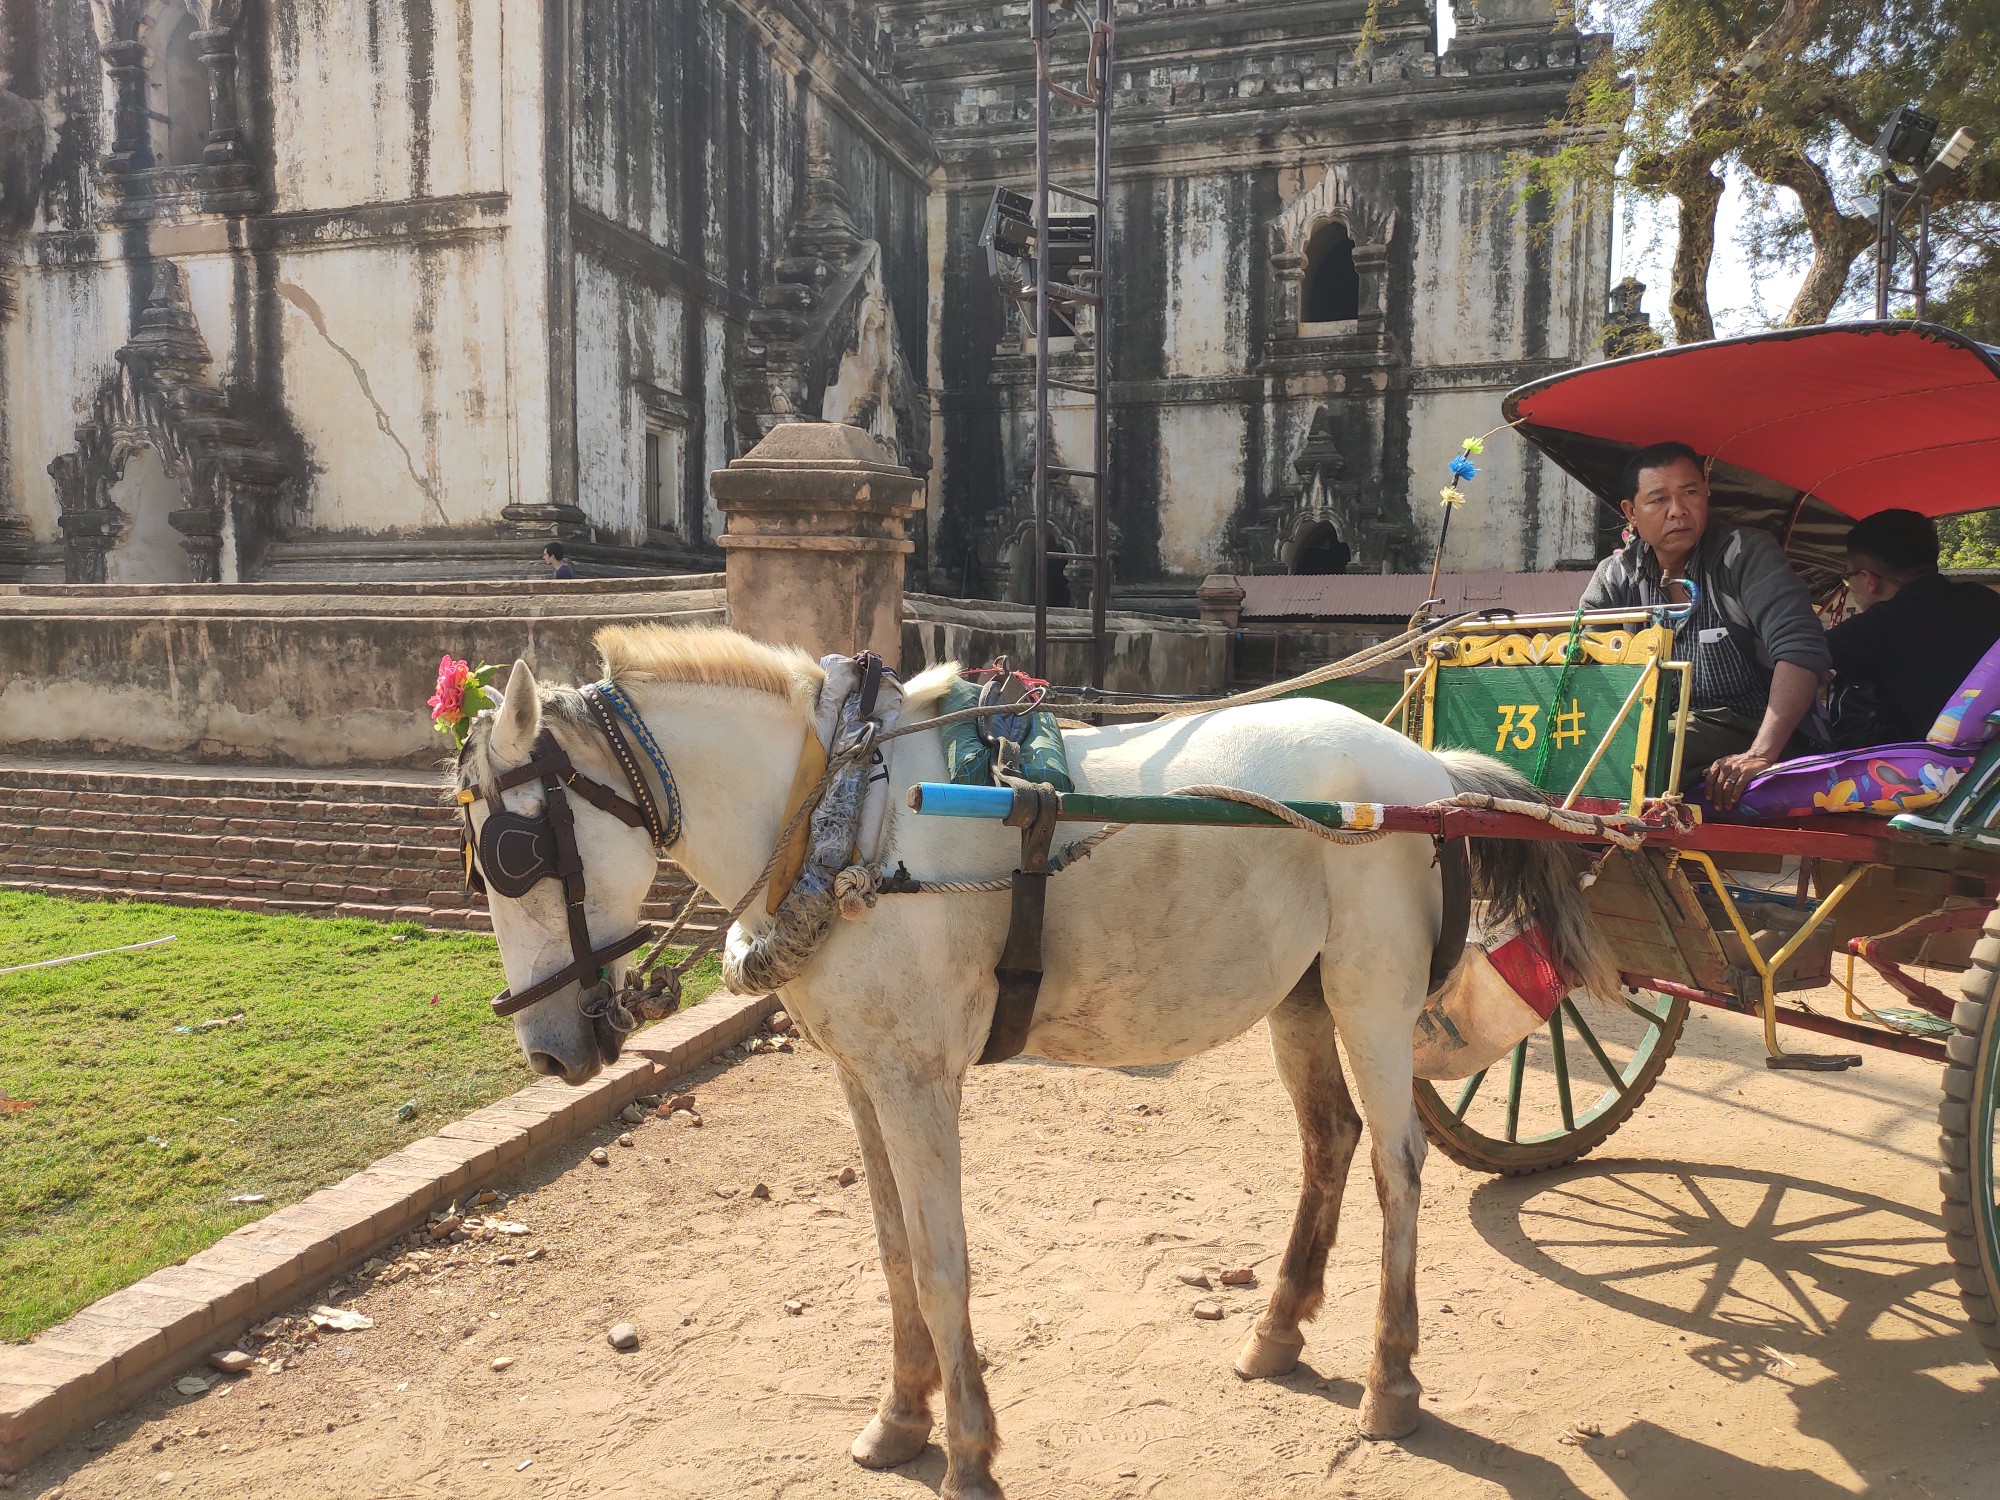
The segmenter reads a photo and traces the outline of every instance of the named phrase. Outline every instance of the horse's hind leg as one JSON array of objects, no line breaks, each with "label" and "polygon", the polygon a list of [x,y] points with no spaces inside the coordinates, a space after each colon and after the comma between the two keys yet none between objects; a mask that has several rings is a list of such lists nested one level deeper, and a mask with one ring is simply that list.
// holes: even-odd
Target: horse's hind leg
[{"label": "horse's hind leg", "polygon": [[857,1129],[876,1230],[879,1256],[887,1284],[892,1316],[892,1372],[876,1413],[851,1446],[852,1458],[868,1468],[885,1468],[908,1462],[924,1450],[933,1426],[929,1398],[942,1379],[933,1343],[918,1303],[910,1246],[900,1194],[873,1104],[858,1082],[844,1068],[837,1070]]},{"label": "horse's hind leg", "polygon": [[1298,1324],[1315,1316],[1322,1298],[1326,1259],[1336,1237],[1346,1180],[1360,1133],[1360,1120],[1347,1089],[1335,1041],[1335,1026],[1324,1000],[1317,963],[1268,1018],[1277,1070],[1295,1106],[1302,1144],[1303,1183],[1295,1219],[1270,1301],[1236,1357],[1235,1371],[1245,1379],[1283,1375],[1294,1368],[1304,1345]]}]

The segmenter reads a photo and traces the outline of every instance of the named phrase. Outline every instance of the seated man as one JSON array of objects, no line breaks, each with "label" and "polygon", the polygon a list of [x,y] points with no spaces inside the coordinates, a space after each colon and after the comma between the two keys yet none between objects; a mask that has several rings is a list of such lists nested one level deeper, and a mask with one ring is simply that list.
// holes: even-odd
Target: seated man
[{"label": "seated man", "polygon": [[1983,586],[1946,580],[1937,570],[1939,539],[1933,523],[1915,511],[1892,508],[1858,521],[1846,538],[1849,596],[1860,612],[1827,633],[1837,688],[1866,687],[1874,709],[1874,722],[1860,729],[1842,729],[1841,742],[1848,747],[1922,740],[1948,700],[2000,634],[2000,595]]},{"label": "seated man", "polygon": [[1684,443],[1668,442],[1641,449],[1630,457],[1622,474],[1622,510],[1636,539],[1600,563],[1581,598],[1586,609],[1631,608],[1693,602],[1691,614],[1675,628],[1673,657],[1692,663],[1690,721],[1685,727],[1682,786],[1706,776],[1708,801],[1725,810],[1734,807],[1747,781],[1779,760],[1810,748],[1796,738],[1830,664],[1825,635],[1804,586],[1771,536],[1748,528],[1709,530],[1709,489],[1703,459]]}]

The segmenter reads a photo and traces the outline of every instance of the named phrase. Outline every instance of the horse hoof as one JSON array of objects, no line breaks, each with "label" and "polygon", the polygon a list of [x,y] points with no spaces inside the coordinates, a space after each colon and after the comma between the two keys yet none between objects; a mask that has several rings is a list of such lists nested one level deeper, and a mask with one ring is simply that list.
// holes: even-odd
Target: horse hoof
[{"label": "horse hoof", "polygon": [[989,1476],[979,1480],[960,1483],[955,1483],[948,1477],[939,1492],[939,1500],[1004,1500],[1004,1494],[999,1484]]},{"label": "horse hoof", "polygon": [[1247,1380],[1269,1378],[1288,1374],[1296,1367],[1304,1346],[1303,1335],[1295,1330],[1288,1334],[1266,1331],[1254,1325],[1235,1359],[1234,1368],[1239,1377]]},{"label": "horse hoof", "polygon": [[1419,1425],[1420,1392],[1404,1393],[1364,1391],[1359,1417],[1359,1431],[1364,1438],[1373,1441],[1396,1440],[1410,1435]]},{"label": "horse hoof", "polygon": [[931,1423],[893,1423],[877,1414],[854,1440],[850,1450],[852,1458],[860,1465],[873,1469],[886,1469],[910,1462],[923,1451],[929,1440]]}]

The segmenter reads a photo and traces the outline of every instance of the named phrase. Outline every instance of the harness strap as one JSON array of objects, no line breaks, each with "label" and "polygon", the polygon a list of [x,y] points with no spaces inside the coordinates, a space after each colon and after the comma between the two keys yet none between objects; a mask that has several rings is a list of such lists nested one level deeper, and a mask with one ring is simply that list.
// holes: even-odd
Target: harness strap
[{"label": "harness strap", "polygon": [[614,960],[634,951],[654,938],[654,929],[643,924],[633,932],[601,949],[586,952],[585,956],[519,993],[504,990],[494,997],[492,1006],[496,1016],[509,1016],[538,1002],[572,981],[587,985],[595,981],[599,970]]},{"label": "harness strap", "polygon": [[1017,1056],[1024,1050],[1032,1025],[1042,977],[1043,931],[1050,848],[1057,820],[1058,794],[1050,786],[1014,781],[1014,804],[1005,820],[1008,825],[1022,828],[1022,867],[1013,873],[1010,923],[1002,953],[994,971],[999,984],[994,1015],[978,1064],[992,1064]]}]

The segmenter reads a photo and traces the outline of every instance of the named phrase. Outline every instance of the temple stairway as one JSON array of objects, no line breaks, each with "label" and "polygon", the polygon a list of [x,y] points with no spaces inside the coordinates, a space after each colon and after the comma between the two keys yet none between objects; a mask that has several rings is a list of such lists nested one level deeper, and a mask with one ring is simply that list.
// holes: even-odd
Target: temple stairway
[{"label": "temple stairway", "polygon": [[[462,887],[454,809],[444,801],[438,775],[408,770],[275,771],[116,762],[41,761],[0,757],[0,887],[72,897],[153,901],[253,911],[414,921],[429,927],[491,930],[484,899]],[[664,922],[676,912],[691,887],[677,867],[667,864],[647,899],[645,918]],[[709,931],[721,912],[711,908],[690,926]]]}]

